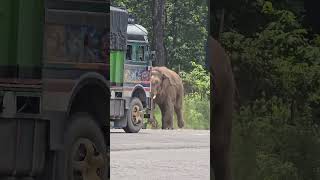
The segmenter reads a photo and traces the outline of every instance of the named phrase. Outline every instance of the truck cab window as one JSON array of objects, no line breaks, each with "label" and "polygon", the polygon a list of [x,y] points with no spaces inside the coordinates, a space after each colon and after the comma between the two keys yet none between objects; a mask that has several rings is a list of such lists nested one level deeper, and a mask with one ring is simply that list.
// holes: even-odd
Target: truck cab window
[{"label": "truck cab window", "polygon": [[132,45],[128,45],[127,47],[126,58],[128,60],[132,60]]},{"label": "truck cab window", "polygon": [[137,61],[144,61],[144,53],[145,49],[144,51],[145,47],[143,46],[139,46],[137,50]]}]

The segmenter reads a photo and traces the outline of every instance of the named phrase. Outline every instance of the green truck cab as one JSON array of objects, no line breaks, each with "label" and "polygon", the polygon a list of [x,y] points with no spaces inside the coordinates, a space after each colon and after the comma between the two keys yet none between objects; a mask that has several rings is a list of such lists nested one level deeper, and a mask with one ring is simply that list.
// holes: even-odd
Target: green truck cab
[{"label": "green truck cab", "polygon": [[[149,119],[151,111],[152,99],[150,96],[151,88],[151,80],[150,82],[153,56],[151,56],[152,52],[150,50],[148,38],[148,31],[142,26],[135,23],[133,18],[127,15],[128,22],[123,22],[125,28],[120,30],[125,35],[121,37],[125,39],[123,46],[119,47],[116,47],[117,44],[113,45],[114,42],[121,42],[119,41],[111,41],[110,65],[111,69],[110,79],[111,83],[110,119],[111,126],[115,128],[123,128],[128,133],[137,133],[144,125],[144,119]],[[126,10],[118,8],[111,7],[111,11],[126,12]],[[118,20],[117,22],[111,22],[111,27],[121,23]],[[115,31],[111,31],[111,38],[114,34],[119,33],[119,30]],[[116,18],[111,17],[111,21],[112,21]]]},{"label": "green truck cab", "polygon": [[109,164],[108,151],[110,143],[109,135],[110,99],[110,72],[109,53],[110,30],[110,2],[105,0],[0,0],[0,144],[0,179],[20,180],[76,180],[89,179],[104,180],[109,177]]}]

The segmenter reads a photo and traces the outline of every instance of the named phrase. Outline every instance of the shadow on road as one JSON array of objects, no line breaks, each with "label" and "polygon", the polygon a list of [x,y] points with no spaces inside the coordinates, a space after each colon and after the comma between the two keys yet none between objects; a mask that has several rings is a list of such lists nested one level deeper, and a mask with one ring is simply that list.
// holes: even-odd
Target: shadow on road
[{"label": "shadow on road", "polygon": [[110,131],[110,134],[151,134],[147,132],[130,133],[127,133],[123,131]]}]

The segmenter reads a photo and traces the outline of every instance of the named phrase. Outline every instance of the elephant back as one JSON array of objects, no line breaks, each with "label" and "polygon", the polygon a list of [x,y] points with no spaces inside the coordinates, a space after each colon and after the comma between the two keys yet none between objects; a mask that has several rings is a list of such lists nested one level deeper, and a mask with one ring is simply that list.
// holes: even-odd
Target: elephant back
[{"label": "elephant back", "polygon": [[153,74],[155,74],[159,73],[163,76],[168,79],[171,85],[175,86],[182,85],[182,81],[179,75],[175,72],[167,68],[167,67],[162,66],[160,67],[154,67],[152,68]]}]

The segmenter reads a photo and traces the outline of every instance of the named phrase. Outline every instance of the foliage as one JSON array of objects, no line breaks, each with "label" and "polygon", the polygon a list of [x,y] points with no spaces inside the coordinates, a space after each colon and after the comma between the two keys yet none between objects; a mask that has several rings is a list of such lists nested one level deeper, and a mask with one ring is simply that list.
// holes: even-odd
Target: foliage
[{"label": "foliage", "polygon": [[208,98],[210,95],[210,77],[208,73],[203,67],[203,66],[192,61],[191,62],[192,68],[193,68],[191,72],[187,73],[183,71],[179,73],[184,83],[184,87],[186,92],[189,93],[193,93],[197,92],[200,96],[202,99],[203,97]]},{"label": "foliage", "polygon": [[203,99],[199,93],[193,93],[185,96],[184,103],[184,116],[186,124],[186,128],[195,129],[207,129],[207,131],[210,127],[210,103],[208,97],[207,99]]},{"label": "foliage", "polygon": [[184,100],[184,116],[186,123],[186,128],[201,129],[209,129],[210,125],[210,99],[209,101],[210,93],[210,78],[208,73],[203,67],[203,66],[192,61],[190,64],[193,69],[191,72],[187,73],[183,71],[180,74],[181,77],[184,83],[184,87],[186,92]]},{"label": "foliage", "polygon": [[168,53],[168,59],[169,67],[176,68],[179,64],[183,70],[188,71],[192,70],[192,66],[189,62],[193,60],[198,64],[204,65],[205,55],[204,45],[205,45],[207,34],[207,23],[208,9],[206,0],[187,0],[181,1],[171,0],[167,0],[167,10],[166,39],[166,46]]},{"label": "foliage", "polygon": [[[170,0],[166,0],[166,14],[165,45],[167,53],[168,65],[171,68],[176,68],[181,67],[181,69],[188,72],[192,70],[192,66],[189,62],[193,60],[198,64],[204,65],[205,57],[205,52],[204,47],[207,35],[207,17],[208,15],[207,0],[186,0],[182,1]],[[149,33],[149,38],[152,42],[152,14],[151,10],[152,4],[152,0],[116,0],[112,1],[112,5],[124,7],[128,9],[129,13],[134,15],[138,19],[138,23],[145,27]]]},{"label": "foliage", "polygon": [[320,107],[320,62],[319,36],[309,37],[307,31],[299,21],[295,14],[288,10],[277,10],[276,5],[268,1],[258,1],[257,6],[267,22],[261,26],[261,30],[251,34],[242,34],[234,30],[222,33],[221,40],[231,58],[238,87],[241,97],[241,110],[235,114],[233,133],[233,148],[234,176],[238,179],[257,179],[274,180],[291,179],[295,180],[306,179],[315,180],[320,178],[319,168],[320,164],[320,135],[319,131],[320,119],[319,111]]},{"label": "foliage", "polygon": [[[306,107],[299,115],[292,119],[289,105],[283,102],[281,98],[274,97],[269,100],[262,98],[249,105],[242,107],[240,112],[235,118],[233,154],[234,158],[235,176],[239,179],[291,179],[295,180],[306,179],[318,179],[320,176],[316,169],[320,167],[319,157],[320,144],[319,137],[315,132],[317,130],[313,123],[310,114],[310,109]],[[253,168],[257,171],[246,171]],[[243,158],[239,155],[245,155]]]}]

